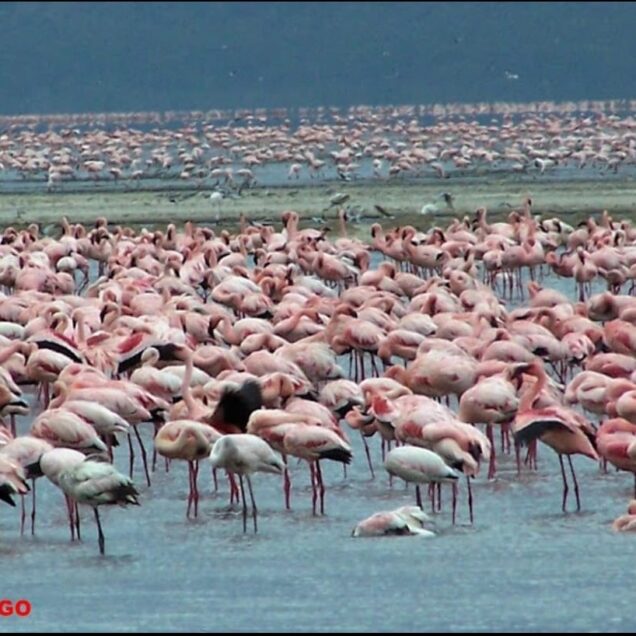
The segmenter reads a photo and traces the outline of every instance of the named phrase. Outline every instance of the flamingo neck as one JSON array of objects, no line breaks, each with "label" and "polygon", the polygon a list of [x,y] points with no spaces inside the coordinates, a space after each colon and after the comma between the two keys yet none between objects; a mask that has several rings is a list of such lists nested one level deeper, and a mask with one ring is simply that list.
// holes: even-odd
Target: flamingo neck
[{"label": "flamingo neck", "polygon": [[547,378],[545,373],[542,369],[538,369],[535,373],[530,374],[536,378],[535,383],[525,391],[519,403],[518,410],[520,412],[524,412],[532,409],[535,401],[545,387],[547,382]]},{"label": "flamingo neck", "polygon": [[188,416],[189,418],[193,418],[195,414],[195,403],[191,393],[191,388],[190,388],[193,371],[193,358],[194,352],[192,352],[187,355],[185,372],[183,378],[181,390],[182,396],[187,408]]}]

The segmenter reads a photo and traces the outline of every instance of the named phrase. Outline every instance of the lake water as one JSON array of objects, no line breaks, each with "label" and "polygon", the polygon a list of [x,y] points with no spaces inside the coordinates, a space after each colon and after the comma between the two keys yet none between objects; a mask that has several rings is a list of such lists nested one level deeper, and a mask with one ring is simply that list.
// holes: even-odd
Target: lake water
[{"label": "lake water", "polygon": [[[100,558],[92,509],[82,510],[82,542],[70,543],[62,493],[44,479],[37,483],[38,513],[35,537],[19,535],[19,509],[0,506],[0,567],[3,598],[29,600],[33,608],[30,618],[0,618],[0,631],[357,631],[633,631],[636,627],[632,589],[636,542],[634,536],[613,534],[611,520],[624,513],[634,485],[631,475],[612,470],[603,475],[595,462],[581,456],[574,459],[581,490],[582,512],[561,513],[562,483],[556,453],[540,444],[538,473],[525,470],[517,477],[514,456],[498,454],[497,478],[487,482],[487,466],[473,483],[476,522],[469,524],[465,480],[460,483],[457,526],[451,524],[449,487],[443,487],[443,512],[434,515],[439,535],[430,539],[414,537],[351,538],[353,525],[374,512],[414,503],[415,492],[396,480],[391,489],[381,464],[378,438],[370,439],[377,475],[371,480],[359,436],[350,430],[355,456],[345,479],[341,465],[325,461],[326,516],[312,517],[309,472],[306,463],[292,460],[292,511],[285,511],[280,478],[258,474],[252,478],[259,511],[259,532],[243,534],[240,508],[228,511],[228,481],[221,476],[219,493],[213,494],[209,463],[202,462],[198,481],[202,495],[198,520],[186,520],[187,466],[175,460],[166,474],[161,462],[148,489],[138,462],[134,479],[141,493],[141,507],[102,509],[107,554]],[[115,465],[125,473],[128,457],[125,444],[119,450]],[[547,281],[574,296],[574,281]],[[19,432],[27,432],[30,418],[19,418]],[[149,426],[143,431],[147,447],[151,447]],[[572,490],[568,507],[575,509]]]}]

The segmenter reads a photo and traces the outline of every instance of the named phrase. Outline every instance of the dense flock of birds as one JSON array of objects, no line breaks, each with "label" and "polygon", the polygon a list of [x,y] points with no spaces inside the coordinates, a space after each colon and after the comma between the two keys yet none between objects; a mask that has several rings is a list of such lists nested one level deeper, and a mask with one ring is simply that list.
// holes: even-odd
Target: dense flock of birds
[{"label": "dense flock of birds", "polygon": [[[0,414],[0,499],[14,506],[16,497],[22,501],[21,532],[25,532],[27,492],[32,491],[31,532],[35,527],[35,481],[43,475],[62,491],[66,502],[71,539],[80,538],[78,503],[94,508],[101,554],[105,551],[99,506],[139,504],[139,489],[133,482],[136,453],[142,452],[136,475],[151,487],[151,474],[173,461],[188,461],[189,488],[186,515],[196,518],[199,506],[198,473],[201,460],[213,466],[215,488],[227,476],[231,504],[241,502],[245,532],[250,508],[254,532],[259,518],[250,476],[259,471],[282,475],[283,506],[291,508],[292,463],[307,462],[311,476],[313,514],[325,514],[325,487],[320,462],[352,462],[351,435],[361,435],[370,477],[375,477],[379,452],[388,475],[416,484],[416,505],[377,514],[355,526],[354,535],[403,534],[429,535],[420,486],[427,483],[433,511],[441,508],[441,483],[451,483],[454,524],[459,480],[465,479],[471,524],[474,518],[472,482],[478,475],[496,478],[496,454],[516,452],[518,471],[538,470],[538,447],[547,446],[558,454],[563,478],[563,511],[572,484],[577,511],[582,505],[572,456],[579,455],[636,475],[636,228],[605,213],[574,228],[558,218],[537,218],[528,197],[501,222],[488,222],[486,209],[425,232],[409,225],[387,229],[376,223],[364,240],[348,236],[345,211],[340,210],[341,236],[329,238],[323,229],[302,229],[296,212],[282,212],[282,229],[243,221],[236,235],[189,223],[154,231],[109,225],[105,217],[88,227],[63,219],[61,237],[42,236],[37,225],[5,229],[0,240]],[[541,284],[546,272],[571,279],[573,298]],[[614,526],[620,530],[636,529],[636,501]],[[129,453],[129,474],[123,475],[111,461]],[[153,433],[152,458],[145,448],[139,426]],[[608,291],[591,294],[591,282],[605,282]],[[36,403],[30,407],[23,390],[37,390]]]},{"label": "dense flock of birds", "polygon": [[542,102],[530,104],[490,104],[384,108],[316,109],[292,113],[282,109],[265,112],[140,114],[136,117],[110,115],[0,117],[0,178],[42,182],[48,191],[67,191],[76,180],[141,184],[142,179],[178,178],[192,186],[236,192],[260,182],[267,169],[278,165],[292,183],[301,178],[334,178],[348,181],[362,176],[381,180],[398,177],[425,176],[444,178],[451,175],[495,172],[542,174],[564,169],[591,169],[593,174],[625,171],[636,162],[636,121],[631,103],[588,102],[557,104]]},{"label": "dense flock of birds", "polygon": [[[512,432],[520,468],[520,445],[529,446],[525,464],[536,469],[536,440],[544,441],[560,455],[564,511],[569,491],[563,457],[568,460],[578,510],[580,498],[571,455],[578,453],[635,473],[636,448],[632,449],[633,354],[634,231],[629,222],[616,222],[606,213],[574,229],[560,220],[533,218],[529,199],[504,222],[488,224],[486,209],[425,233],[407,225],[386,231],[375,223],[369,243],[347,237],[344,209],[340,211],[341,237],[332,242],[323,230],[300,230],[296,213],[283,213],[283,229],[243,224],[238,236],[191,226],[152,232],[109,227],[103,217],[91,229],[64,221],[61,238],[41,237],[38,225],[4,231],[0,247],[0,283],[6,288],[0,304],[1,416],[12,420],[0,433],[0,498],[12,504],[14,494],[22,495],[21,530],[25,528],[27,482],[44,474],[65,493],[72,539],[79,536],[78,502],[94,506],[101,552],[105,545],[97,506],[110,503],[135,504],[133,434],[141,450],[145,479],[150,487],[150,468],[138,425],[148,422],[154,429],[153,471],[159,456],[189,462],[188,515],[198,515],[198,461],[209,458],[214,468],[227,470],[231,502],[243,500],[243,530],[247,527],[246,481],[257,529],[256,506],[249,474],[257,470],[284,474],[285,507],[290,508],[289,455],[309,462],[313,511],[324,513],[324,486],[319,459],[349,463],[353,455],[346,426],[361,433],[371,477],[375,475],[368,439],[379,434],[386,471],[417,484],[417,506],[375,515],[355,528],[354,535],[393,533],[427,535],[419,485],[427,482],[434,509],[440,507],[439,482],[453,482],[453,521],[459,475],[466,474],[471,523],[473,518],[471,480],[487,460],[489,479],[496,475],[493,425],[500,426],[503,452],[509,452]],[[599,102],[542,104],[443,105],[286,111],[157,113],[4,117],[0,145],[0,177],[44,181],[49,191],[76,180],[123,181],[167,176],[238,190],[256,184],[261,170],[276,163],[286,167],[288,178],[357,178],[366,161],[376,179],[429,174],[441,177],[483,169],[541,173],[568,166],[616,172],[636,161],[636,122],[630,114],[633,104]],[[540,285],[544,269],[574,279],[578,303]],[[21,390],[26,386],[38,386],[38,402],[29,435],[16,436],[15,416],[34,415]],[[131,474],[125,478],[111,464],[119,438],[127,439]],[[570,406],[578,402],[590,418],[612,417],[597,428]],[[604,278],[608,292],[590,297],[593,280]],[[615,527],[629,530],[635,503]],[[506,301],[523,302],[527,290],[530,304],[507,311]],[[90,282],[91,262],[98,264],[100,279]],[[374,251],[385,259],[372,267]]]}]

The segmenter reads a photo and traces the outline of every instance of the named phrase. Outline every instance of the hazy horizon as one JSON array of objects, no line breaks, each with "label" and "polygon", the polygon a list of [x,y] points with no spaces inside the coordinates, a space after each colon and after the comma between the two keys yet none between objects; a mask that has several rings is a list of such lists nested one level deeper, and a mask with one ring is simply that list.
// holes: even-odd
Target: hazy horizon
[{"label": "hazy horizon", "polygon": [[473,102],[511,102],[627,99],[636,96],[636,76],[629,67],[636,54],[636,42],[629,28],[636,23],[636,3],[570,2],[350,3],[157,2],[139,3],[8,2],[0,4],[0,18],[4,26],[5,64],[0,67],[1,115],[108,112],[233,109]]}]

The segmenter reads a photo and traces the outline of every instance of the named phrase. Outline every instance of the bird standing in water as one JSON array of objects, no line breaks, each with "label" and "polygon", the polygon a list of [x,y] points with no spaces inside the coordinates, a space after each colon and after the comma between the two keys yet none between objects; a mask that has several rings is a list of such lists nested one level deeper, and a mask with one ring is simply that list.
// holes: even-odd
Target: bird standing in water
[{"label": "bird standing in water", "polygon": [[247,507],[243,483],[243,476],[245,476],[250,494],[254,527],[254,532],[257,532],[257,511],[250,476],[253,472],[266,472],[274,474],[281,474],[285,468],[285,464],[282,460],[273,450],[268,443],[257,435],[247,434],[229,434],[222,437],[215,442],[210,457],[211,462],[214,468],[223,468],[232,473],[238,474],[243,507],[243,531],[246,532],[247,522]]},{"label": "bird standing in water", "polygon": [[59,476],[59,484],[65,494],[78,503],[90,505],[93,509],[98,530],[98,538],[100,554],[105,554],[105,540],[100,520],[98,507],[102,505],[139,505],[138,492],[130,479],[121,473],[111,464],[88,459],[69,469],[62,471]]}]

